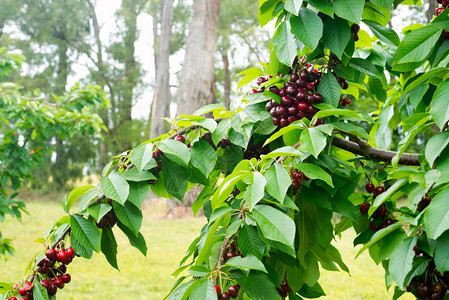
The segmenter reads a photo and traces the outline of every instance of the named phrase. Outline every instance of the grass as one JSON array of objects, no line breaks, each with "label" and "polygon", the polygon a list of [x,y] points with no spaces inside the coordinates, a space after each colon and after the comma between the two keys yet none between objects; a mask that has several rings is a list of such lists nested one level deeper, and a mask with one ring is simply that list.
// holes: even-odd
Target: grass
[{"label": "grass", "polygon": [[[161,209],[150,206],[144,209],[144,219],[142,232],[146,239],[149,250],[147,258],[143,256],[139,251],[129,245],[126,237],[120,231],[115,230],[118,246],[118,259],[120,272],[110,267],[102,254],[96,255],[90,260],[79,258],[67,267],[72,277],[72,282],[63,289],[58,291],[58,299],[162,299],[170,289],[175,279],[169,276],[177,267],[178,262],[183,256],[189,244],[198,234],[205,221],[201,218],[194,219],[190,218],[174,220],[162,220],[152,211]],[[391,299],[393,289],[387,294],[385,287],[383,269],[372,262],[367,253],[362,254],[355,262],[354,258],[359,248],[352,248],[353,232],[347,232],[336,244],[351,272],[351,276],[342,272],[331,272],[323,271],[320,280],[328,296],[324,299]],[[15,256],[0,259],[0,281],[20,281],[27,263],[34,253],[42,249],[41,245],[31,241],[40,237],[55,219],[64,214],[59,203],[38,201],[26,204],[30,215],[25,215],[21,223],[8,217],[1,227],[3,236],[13,238],[16,251]]]}]

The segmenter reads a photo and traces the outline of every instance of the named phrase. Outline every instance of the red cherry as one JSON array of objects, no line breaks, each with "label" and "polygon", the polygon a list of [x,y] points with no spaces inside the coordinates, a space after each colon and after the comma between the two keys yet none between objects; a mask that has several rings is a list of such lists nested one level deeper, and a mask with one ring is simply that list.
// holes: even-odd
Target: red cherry
[{"label": "red cherry", "polygon": [[15,289],[17,289],[18,288],[18,284],[16,284],[12,287]]},{"label": "red cherry", "polygon": [[57,291],[57,287],[54,282],[50,282],[50,288],[48,290],[49,295],[55,295]]},{"label": "red cherry", "polygon": [[233,298],[237,298],[239,293],[239,289],[238,286],[234,285],[228,288],[228,291],[229,295]]},{"label": "red cherry", "polygon": [[314,85],[311,83],[307,83],[306,86],[307,91],[313,91],[314,89]]},{"label": "red cherry", "polygon": [[73,258],[75,255],[74,249],[71,247],[66,250],[67,255],[71,256]]},{"label": "red cherry", "polygon": [[185,140],[184,136],[180,135],[177,136],[173,139],[182,143],[186,142],[185,141]]},{"label": "red cherry", "polygon": [[293,187],[295,190],[299,190],[300,189],[302,185],[301,181],[297,179],[293,179],[292,182]]},{"label": "red cherry", "polygon": [[62,276],[61,280],[62,279],[64,283],[69,283],[71,281],[71,277],[70,274],[67,273],[67,274],[62,275]]},{"label": "red cherry", "polygon": [[63,263],[66,265],[70,264],[71,263],[73,259],[71,258],[73,257],[67,254],[65,259]]},{"label": "red cherry", "polygon": [[284,105],[288,106],[288,105],[292,104],[292,100],[291,97],[287,96],[283,96],[281,99],[281,104]]},{"label": "red cherry", "polygon": [[307,103],[303,102],[299,102],[297,106],[297,107],[300,112],[304,112],[306,111],[308,107]]},{"label": "red cherry", "polygon": [[64,283],[62,279],[60,278],[59,278],[55,280],[55,284],[58,288],[62,289],[64,287]]},{"label": "red cherry", "polygon": [[214,287],[217,293],[217,295],[219,298],[221,294],[221,290],[219,286],[215,285],[214,286]]},{"label": "red cherry", "polygon": [[225,256],[226,258],[226,260],[228,260],[238,255],[234,252],[227,252]]},{"label": "red cherry", "polygon": [[369,193],[373,193],[373,192],[375,188],[374,184],[370,183],[367,183],[365,187],[367,192]]},{"label": "red cherry", "polygon": [[369,225],[370,230],[375,231],[377,230],[377,226],[375,224],[373,220]]},{"label": "red cherry", "polygon": [[289,124],[287,119],[286,118],[282,118],[281,117],[280,124],[281,127],[285,127]]},{"label": "red cherry", "polygon": [[436,10],[436,14],[438,17],[441,13],[441,12],[445,10],[445,8],[441,8],[443,7],[439,8]]},{"label": "red cherry", "polygon": [[290,116],[287,118],[287,122],[290,124],[296,121],[297,121],[297,117],[295,116]]},{"label": "red cherry", "polygon": [[314,125],[317,126],[322,125],[324,123],[322,119],[320,118],[318,118],[315,123]]},{"label": "red cherry", "polygon": [[26,291],[24,287],[20,287],[19,289],[19,293],[21,296],[25,296],[27,291]]},{"label": "red cherry", "polygon": [[276,127],[277,126],[280,124],[280,119],[276,117],[273,117],[273,123]]},{"label": "red cherry", "polygon": [[362,204],[361,204],[360,208],[360,212],[363,214],[367,214],[370,207],[370,204],[368,203],[364,203]]},{"label": "red cherry", "polygon": [[220,299],[221,300],[229,300],[230,298],[230,297],[229,293],[225,292],[221,294]]},{"label": "red cherry", "polygon": [[385,191],[384,187],[380,186],[379,186],[377,187],[376,187],[374,192],[376,196],[380,195],[381,194]]},{"label": "red cherry", "polygon": [[45,280],[43,280],[40,282],[42,286],[48,290],[49,290],[49,289],[51,286],[50,281],[43,279]]},{"label": "red cherry", "polygon": [[56,261],[56,254],[57,254],[55,249],[50,249],[46,250],[46,254],[45,252],[47,258],[51,261]]}]

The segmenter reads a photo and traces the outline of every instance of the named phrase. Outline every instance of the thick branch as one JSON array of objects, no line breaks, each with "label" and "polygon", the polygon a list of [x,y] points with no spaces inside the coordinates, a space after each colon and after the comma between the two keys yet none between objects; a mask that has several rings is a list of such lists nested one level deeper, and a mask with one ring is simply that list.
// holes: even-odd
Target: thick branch
[{"label": "thick branch", "polygon": [[[358,155],[361,155],[368,158],[391,163],[392,158],[398,153],[393,151],[383,150],[369,146],[368,144],[359,139],[356,141],[359,143],[355,143],[336,136],[333,136],[332,144],[335,146]],[[405,165],[418,166],[420,165],[419,158],[419,154],[404,153],[399,160],[399,164]],[[363,146],[367,145],[367,147]],[[361,144],[363,147],[362,149]]]}]

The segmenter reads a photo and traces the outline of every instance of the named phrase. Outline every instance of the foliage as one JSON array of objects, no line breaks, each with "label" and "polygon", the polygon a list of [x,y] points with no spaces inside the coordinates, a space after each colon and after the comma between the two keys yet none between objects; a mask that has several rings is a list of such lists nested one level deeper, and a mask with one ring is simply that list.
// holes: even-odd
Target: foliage
[{"label": "foliage", "polygon": [[[108,101],[105,97],[104,92],[99,87],[91,85],[84,88],[76,85],[68,92],[60,96],[53,95],[53,99],[46,99],[37,90],[33,93],[22,94],[20,85],[6,81],[0,81],[0,118],[2,122],[0,140],[0,222],[7,214],[20,219],[21,213],[24,209],[24,203],[16,200],[16,192],[25,178],[33,179],[30,175],[32,170],[42,165],[51,155],[46,146],[47,141],[51,140],[58,136],[62,138],[76,134],[89,135],[99,134],[104,127],[101,120],[95,111],[108,105]],[[16,68],[20,67],[23,59],[21,55],[8,53],[4,47],[0,51],[0,73],[2,77],[10,73]],[[0,254],[12,253],[13,249],[9,239],[0,239]]]},{"label": "foliage", "polygon": [[[226,299],[215,290],[228,291],[240,287],[239,299],[317,298],[325,294],[319,283],[320,269],[349,272],[338,250],[331,243],[334,237],[352,227],[357,234],[353,245],[363,245],[360,252],[368,250],[371,258],[385,268],[387,289],[395,285],[395,299],[408,291],[420,299],[443,299],[449,290],[448,240],[449,226],[447,137],[449,77],[447,48],[449,24],[449,10],[444,10],[428,26],[409,26],[402,41],[396,32],[384,27],[389,20],[390,8],[400,5],[401,1],[327,1],[260,0],[259,21],[262,26],[275,19],[276,27],[270,46],[270,62],[243,72],[242,86],[256,79],[259,87],[244,97],[237,111],[228,111],[220,105],[208,105],[191,116],[179,116],[171,121],[172,131],[117,156],[103,171],[101,185],[80,187],[72,191],[63,201],[64,210],[71,216],[59,219],[44,237],[49,248],[72,246],[79,255],[90,259],[92,251],[103,252],[111,265],[116,268],[116,246],[111,228],[116,223],[129,239],[131,244],[145,254],[147,245],[140,232],[143,217],[140,208],[150,188],[157,195],[182,200],[187,191],[198,184],[203,190],[192,207],[195,214],[202,208],[208,221],[190,247],[173,275],[179,278],[166,299]],[[308,81],[307,91],[314,92],[318,88],[319,97],[309,92],[306,98],[311,108],[298,120],[286,120],[278,109],[270,117],[271,109],[296,100],[284,98],[280,90],[288,85],[294,87],[292,92],[284,91],[300,102],[298,89],[305,88],[299,80]],[[441,131],[431,137],[421,153],[404,153],[418,134],[427,131],[432,125]],[[363,90],[377,105],[377,110],[369,114],[347,109],[348,104],[356,100]],[[37,282],[46,276],[35,267],[41,261],[33,259],[26,271]],[[399,129],[407,133],[392,152],[392,131]],[[362,21],[371,30],[373,37],[356,25]],[[12,289],[5,288],[9,296],[15,293]],[[211,112],[215,119],[202,117]],[[370,126],[355,126],[356,121]],[[366,193],[356,188],[365,185]],[[79,198],[78,210],[73,206]]]}]

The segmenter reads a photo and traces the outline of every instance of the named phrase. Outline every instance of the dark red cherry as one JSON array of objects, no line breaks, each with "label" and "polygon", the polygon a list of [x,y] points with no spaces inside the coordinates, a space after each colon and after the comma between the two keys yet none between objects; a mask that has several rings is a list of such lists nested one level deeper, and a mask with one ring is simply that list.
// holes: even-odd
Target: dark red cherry
[{"label": "dark red cherry", "polygon": [[307,103],[303,102],[299,102],[297,106],[297,109],[302,112],[306,112],[308,107]]},{"label": "dark red cherry", "polygon": [[375,188],[374,184],[370,183],[367,183],[365,187],[367,192],[369,193],[373,193],[373,192]]},{"label": "dark red cherry", "polygon": [[281,117],[280,124],[281,127],[285,127],[289,124],[287,119],[286,118],[282,118]]}]

